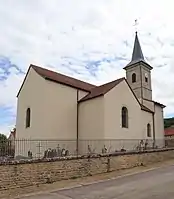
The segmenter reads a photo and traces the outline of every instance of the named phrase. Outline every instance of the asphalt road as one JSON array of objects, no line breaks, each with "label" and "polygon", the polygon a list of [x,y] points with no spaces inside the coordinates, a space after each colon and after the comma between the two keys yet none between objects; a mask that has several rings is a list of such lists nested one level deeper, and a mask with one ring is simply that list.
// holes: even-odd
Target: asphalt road
[{"label": "asphalt road", "polygon": [[172,166],[166,166],[166,167],[153,170],[137,174],[135,174],[105,181],[88,185],[84,185],[74,188],[63,190],[56,191],[45,194],[27,197],[23,197],[23,199],[136,199],[174,199],[174,165]]}]

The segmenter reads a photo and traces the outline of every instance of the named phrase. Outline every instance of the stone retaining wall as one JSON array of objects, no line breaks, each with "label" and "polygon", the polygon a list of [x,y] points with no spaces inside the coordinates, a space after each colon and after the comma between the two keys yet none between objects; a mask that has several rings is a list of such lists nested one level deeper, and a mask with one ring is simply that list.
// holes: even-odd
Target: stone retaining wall
[{"label": "stone retaining wall", "polygon": [[83,157],[72,157],[60,159],[35,160],[25,161],[27,160],[18,162],[16,161],[5,163],[0,163],[0,191],[6,189],[11,189],[19,187],[24,187],[33,185],[37,184],[48,183],[65,179],[73,179],[86,176],[93,175],[106,172],[135,167],[141,165],[145,165],[174,158],[174,149],[164,149],[162,150],[157,150],[145,152],[133,153],[128,153],[112,154],[103,156]]}]

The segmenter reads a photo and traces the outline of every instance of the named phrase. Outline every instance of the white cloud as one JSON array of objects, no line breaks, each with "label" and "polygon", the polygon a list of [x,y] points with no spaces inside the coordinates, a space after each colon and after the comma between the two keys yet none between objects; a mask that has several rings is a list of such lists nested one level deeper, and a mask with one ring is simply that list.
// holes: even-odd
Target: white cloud
[{"label": "white cloud", "polygon": [[[0,25],[1,29],[0,34],[0,54],[9,58],[12,63],[17,65],[25,73],[30,63],[32,63],[44,66],[49,66],[63,73],[94,83],[100,84],[126,75],[123,68],[131,57],[135,28],[133,25],[136,18],[139,22],[138,28],[140,40],[144,54],[150,61],[149,62],[154,68],[152,73],[153,77],[153,93],[154,99],[168,105],[165,111],[165,115],[174,113],[174,102],[173,104],[174,93],[172,88],[174,71],[174,42],[173,13],[173,1],[167,0],[156,0],[152,1],[148,0],[117,0],[112,0],[108,1],[104,0],[72,0],[48,0],[34,0],[26,1],[20,0],[16,1],[12,0],[7,0],[0,4]],[[16,107],[16,94],[25,75],[18,74],[13,67],[13,69],[7,79],[0,83],[0,105],[7,105],[11,104],[15,113]],[[92,76],[89,71],[85,68],[85,64],[90,61],[100,61],[104,59],[113,60],[109,63],[103,60],[97,69],[96,77]],[[114,57],[124,57],[128,61],[115,60]],[[80,71],[80,74],[76,74],[75,71]],[[67,62],[71,62],[72,66]],[[164,67],[157,67],[164,65]],[[2,69],[0,67],[0,74]]]}]

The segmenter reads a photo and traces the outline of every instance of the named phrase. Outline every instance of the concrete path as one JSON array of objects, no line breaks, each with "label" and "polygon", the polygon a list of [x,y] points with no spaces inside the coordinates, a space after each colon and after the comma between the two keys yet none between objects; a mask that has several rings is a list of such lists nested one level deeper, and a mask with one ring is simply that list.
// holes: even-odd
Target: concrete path
[{"label": "concrete path", "polygon": [[140,173],[121,177],[114,179],[107,180],[102,182],[90,184],[88,185],[84,185],[74,188],[55,191],[47,194],[38,195],[26,197],[23,197],[23,199],[136,199],[134,198],[141,199],[174,199],[174,165],[172,166],[167,166],[163,168],[156,169]]}]

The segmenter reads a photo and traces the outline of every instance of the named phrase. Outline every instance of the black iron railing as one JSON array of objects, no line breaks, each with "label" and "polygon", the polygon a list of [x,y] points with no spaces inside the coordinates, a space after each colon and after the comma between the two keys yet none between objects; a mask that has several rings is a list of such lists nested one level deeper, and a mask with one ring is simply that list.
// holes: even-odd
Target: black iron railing
[{"label": "black iron railing", "polygon": [[[17,159],[28,159],[46,158],[70,156],[81,155],[96,154],[113,153],[123,151],[133,151],[150,150],[154,148],[174,147],[174,139],[170,138],[164,139],[158,139],[154,141],[153,139],[119,139],[107,140],[109,139],[101,140],[77,140],[62,140],[41,140],[21,139],[0,141],[0,159],[10,159],[8,158]],[[78,152],[77,150],[78,147]]]}]

